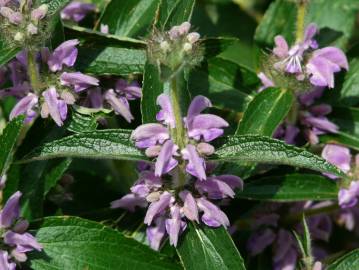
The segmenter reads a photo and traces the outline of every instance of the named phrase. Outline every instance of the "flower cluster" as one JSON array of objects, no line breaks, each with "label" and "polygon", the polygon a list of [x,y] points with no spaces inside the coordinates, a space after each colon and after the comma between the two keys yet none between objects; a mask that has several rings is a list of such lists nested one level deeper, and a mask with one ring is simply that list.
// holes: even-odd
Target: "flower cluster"
[{"label": "flower cluster", "polygon": [[[326,47],[318,50],[318,44],[314,38],[318,31],[316,24],[309,24],[305,31],[304,40],[297,43],[289,49],[289,47],[284,37],[280,36],[275,37],[275,42],[276,46],[273,50],[273,53],[279,60],[274,67],[291,74],[295,75],[298,80],[303,80],[308,77],[310,82],[314,86],[334,88],[334,73],[340,71],[342,67],[348,71],[348,63],[345,54],[339,49],[335,47]],[[312,50],[311,54],[306,56],[310,51]],[[302,62],[306,59],[308,60],[304,63]]]},{"label": "flower cluster", "polygon": [[34,250],[41,251],[42,247],[36,240],[34,236],[26,232],[29,224],[26,220],[20,218],[20,214],[19,201],[22,194],[18,191],[10,197],[3,208],[0,213],[0,219],[1,241],[2,243],[0,251],[0,269],[5,270],[16,270],[16,262],[25,262],[27,259],[26,253]]},{"label": "flower cluster", "polygon": [[181,25],[172,27],[169,31],[164,33],[160,32],[155,32],[152,37],[148,42],[148,55],[150,60],[161,68],[162,76],[165,76],[168,71],[171,74],[185,66],[192,66],[198,64],[202,59],[202,52],[199,43],[200,35],[196,32],[189,32],[192,25],[188,22],[184,22]]},{"label": "flower cluster", "polygon": [[[343,183],[344,186],[339,189],[338,197],[339,205],[343,208],[350,208],[356,206],[358,202],[359,196],[359,180],[358,182],[359,155],[355,156],[353,161],[349,148],[337,145],[329,144],[323,148],[322,157],[331,163],[335,165],[348,175],[350,179],[353,179],[348,183]],[[325,174],[329,177],[333,179],[337,178],[335,175]]]},{"label": "flower cluster", "polygon": [[[3,34],[3,38],[9,42],[16,42],[19,46],[33,44],[35,40],[37,44],[43,42],[43,38],[47,33],[46,28],[47,24],[45,18],[48,12],[48,4],[43,4],[36,8],[32,9],[32,1],[28,1],[24,4],[20,4],[19,1],[6,0],[0,2],[0,27]],[[10,41],[6,39],[11,38]]]},{"label": "flower cluster", "polygon": [[69,69],[75,64],[78,53],[77,45],[79,44],[79,40],[68,40],[60,45],[51,53],[48,48],[42,48],[36,59],[36,72],[40,72],[42,83],[36,86],[31,85],[29,71],[28,52],[24,51],[19,54],[7,65],[7,69],[3,70],[4,77],[8,76],[12,83],[11,87],[0,90],[0,97],[10,96],[14,96],[20,100],[16,103],[10,115],[10,120],[21,114],[26,114],[26,122],[30,122],[40,113],[41,117],[46,118],[50,116],[58,126],[62,126],[68,114],[68,105],[73,105],[83,92],[88,91],[87,105],[91,107],[100,108],[107,106],[112,107],[116,114],[121,114],[129,123],[133,118],[129,106],[128,100],[136,99],[141,97],[141,87],[135,82],[129,84],[121,79],[117,81],[115,89],[109,89],[103,96],[99,84],[99,80],[91,76]]},{"label": "flower cluster", "polygon": [[[113,208],[121,207],[133,212],[136,206],[145,207],[150,203],[144,222],[148,225],[147,234],[150,245],[155,249],[159,249],[161,241],[168,232],[170,243],[176,247],[179,235],[186,229],[186,220],[199,222],[199,213],[203,213],[201,217],[202,222],[211,227],[229,226],[229,220],[219,207],[209,200],[221,200],[234,197],[234,188],[242,188],[243,184],[239,177],[232,175],[206,175],[213,172],[213,165],[205,162],[205,157],[214,152],[214,147],[208,143],[223,134],[223,128],[229,125],[221,118],[211,114],[200,114],[203,110],[211,105],[210,101],[202,96],[195,97],[189,107],[187,115],[182,121],[185,126],[184,143],[181,147],[174,142],[172,137],[173,131],[177,126],[169,96],[163,94],[158,97],[158,104],[162,107],[156,119],[162,123],[145,124],[134,130],[132,137],[140,149],[146,149],[146,155],[152,158],[156,158],[155,164],[146,166],[141,169],[139,180],[131,187],[131,193],[112,203]],[[188,174],[183,173],[184,168]]]},{"label": "flower cluster", "polygon": [[[297,262],[300,257],[300,253],[297,242],[292,232],[286,229],[283,225],[283,220],[281,220],[281,216],[286,217],[291,214],[297,214],[304,210],[319,208],[323,207],[327,202],[314,204],[313,202],[307,202],[306,204],[302,203],[298,203],[294,204],[289,207],[285,204],[274,203],[266,204],[256,211],[251,222],[251,228],[253,231],[247,242],[247,248],[251,256],[255,256],[263,252],[268,247],[272,245],[273,259],[273,269],[278,270],[292,270],[296,269]],[[332,221],[328,215],[320,214],[307,219],[308,226],[311,234],[312,240],[328,241],[332,231]],[[315,246],[313,251],[315,258],[320,259],[325,256],[325,251],[319,247]],[[295,224],[296,232],[303,232],[302,224]]]},{"label": "flower cluster", "polygon": [[318,136],[329,133],[338,133],[338,126],[331,122],[326,116],[331,113],[332,109],[330,105],[323,103],[319,104],[315,103],[316,99],[321,98],[324,88],[317,88],[309,92],[297,96],[297,107],[292,108],[294,119],[287,118],[283,124],[278,127],[274,135],[277,139],[282,139],[289,144],[303,144],[303,142],[308,142],[313,145],[318,144],[319,140]]},{"label": "flower cluster", "polygon": [[51,116],[58,126],[62,126],[67,116],[68,110],[67,106],[75,103],[77,95],[84,90],[99,84],[99,80],[93,77],[77,72],[72,72],[64,71],[65,67],[72,67],[75,63],[77,57],[78,51],[76,47],[80,42],[77,40],[68,40],[55,49],[51,54],[48,48],[42,49],[37,60],[37,68],[41,73],[44,84],[35,86],[30,84],[30,79],[27,77],[29,60],[27,50],[21,53],[8,65],[13,86],[8,89],[2,90],[2,96],[11,95],[21,98],[13,109],[10,115],[10,119],[22,114],[26,114],[26,122],[32,121],[40,111],[43,118]]}]

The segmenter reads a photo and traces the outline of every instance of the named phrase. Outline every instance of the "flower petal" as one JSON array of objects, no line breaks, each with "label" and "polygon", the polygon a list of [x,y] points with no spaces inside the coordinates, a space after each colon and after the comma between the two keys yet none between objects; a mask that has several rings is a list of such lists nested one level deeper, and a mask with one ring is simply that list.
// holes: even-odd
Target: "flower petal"
[{"label": "flower petal", "polygon": [[77,59],[78,51],[76,47],[79,43],[80,42],[76,39],[72,39],[74,40],[69,40],[64,42],[54,50],[54,51],[50,56],[48,62],[49,69],[53,72],[57,71],[62,70],[64,64],[65,65],[69,67],[72,67]]},{"label": "flower petal", "polygon": [[145,207],[147,206],[147,202],[145,199],[145,198],[137,196],[134,194],[128,194],[118,200],[111,202],[111,208],[122,208],[127,210],[131,212],[134,212],[136,206],[141,207]]},{"label": "flower petal", "polygon": [[75,92],[79,92],[84,90],[92,86],[98,86],[99,84],[99,80],[91,76],[86,75],[81,73],[82,72],[70,72],[72,73],[63,72],[61,76],[60,77],[61,84],[66,86],[70,86],[74,87]]},{"label": "flower petal", "polygon": [[188,161],[188,163],[186,167],[186,171],[201,180],[206,180],[205,165],[204,159],[199,156],[195,147],[194,145],[188,144],[185,149],[184,148],[181,152],[183,156],[183,160],[184,159]]},{"label": "flower petal", "polygon": [[152,222],[155,216],[159,214],[167,208],[170,207],[170,204],[173,199],[172,195],[168,192],[166,191],[162,193],[158,201],[154,202],[151,203],[147,211],[144,221],[145,224],[150,225]]},{"label": "flower petal", "polygon": [[190,220],[199,222],[197,204],[191,192],[187,191],[188,190],[184,190],[179,193],[179,196],[183,202],[183,205],[182,210],[185,216]]},{"label": "flower petal", "polygon": [[351,157],[350,150],[347,148],[342,146],[331,144],[327,144],[323,149],[322,153],[322,157],[329,162],[334,165],[335,165],[343,171],[347,173],[350,169]]},{"label": "flower petal", "polygon": [[172,157],[175,152],[176,152],[178,148],[172,141],[173,140],[167,140],[162,147],[162,148],[158,156],[157,160],[155,164],[155,174],[156,176],[160,176],[170,171],[175,167],[178,165],[178,161]]},{"label": "flower petal", "polygon": [[155,145],[158,143],[162,144],[164,141],[170,138],[170,136],[167,128],[160,124],[154,123],[148,123],[150,124],[145,124],[141,125],[134,130],[131,135],[131,139],[135,140],[136,142],[136,146],[140,148],[147,148],[151,146]]},{"label": "flower petal", "polygon": [[176,122],[171,101],[169,96],[165,94],[162,94],[158,96],[157,101],[157,106],[158,104],[161,108],[161,110],[157,113],[156,118],[157,120],[162,122],[167,125],[168,125],[172,128],[175,128]]},{"label": "flower petal", "polygon": [[19,201],[22,194],[20,191],[18,191],[12,195],[7,201],[5,205],[0,214],[0,227],[5,228],[6,228],[10,227],[19,216],[20,214],[20,210]]}]

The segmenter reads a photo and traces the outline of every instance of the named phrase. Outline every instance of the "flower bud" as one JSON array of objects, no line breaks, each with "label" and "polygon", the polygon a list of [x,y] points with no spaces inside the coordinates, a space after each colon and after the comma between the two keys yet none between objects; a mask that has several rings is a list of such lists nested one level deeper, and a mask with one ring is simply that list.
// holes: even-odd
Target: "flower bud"
[{"label": "flower bud", "polygon": [[190,52],[192,49],[192,44],[187,42],[187,44],[186,42],[183,46],[183,50],[186,52]]},{"label": "flower bud", "polygon": [[161,49],[165,52],[169,51],[170,47],[169,43],[166,41],[164,41],[160,43],[160,45]]},{"label": "flower bud", "polygon": [[21,32],[17,32],[14,37],[15,42],[16,41],[20,41],[19,42],[24,40],[24,36]]},{"label": "flower bud", "polygon": [[30,35],[36,35],[38,33],[38,29],[34,24],[30,23],[27,27],[27,33]]},{"label": "flower bud", "polygon": [[156,157],[158,156],[160,152],[162,147],[159,145],[154,145],[156,146],[152,146],[148,148],[147,148],[145,152],[146,156],[151,157],[151,158]]},{"label": "flower bud", "polygon": [[197,150],[200,154],[208,156],[212,155],[215,151],[215,148],[211,145],[207,143],[203,142],[202,142],[197,145]]},{"label": "flower bud", "polygon": [[196,32],[192,32],[187,35],[187,40],[192,44],[193,44],[199,40],[200,36],[200,34]]},{"label": "flower bud", "polygon": [[146,198],[147,201],[150,202],[154,202],[159,200],[161,193],[158,191],[154,192],[153,192],[149,194]]},{"label": "flower bud", "polygon": [[189,32],[191,25],[189,22],[185,22],[180,25],[178,30],[180,35],[182,36],[183,35],[187,34]]},{"label": "flower bud", "polygon": [[20,12],[16,12],[11,9],[12,8],[5,7],[1,7],[0,10],[0,14],[8,19],[10,23],[17,25],[21,23],[23,18],[22,14]]},{"label": "flower bud", "polygon": [[48,6],[47,4],[43,4],[38,7],[38,8],[33,10],[31,13],[31,19],[37,22],[45,17],[48,11]]}]

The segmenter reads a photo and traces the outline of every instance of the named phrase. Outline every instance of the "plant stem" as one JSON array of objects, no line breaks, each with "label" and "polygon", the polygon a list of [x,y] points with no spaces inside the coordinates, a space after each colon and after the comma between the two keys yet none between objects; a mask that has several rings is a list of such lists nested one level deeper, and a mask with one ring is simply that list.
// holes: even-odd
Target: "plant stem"
[{"label": "plant stem", "polygon": [[178,77],[176,74],[171,80],[171,88],[170,93],[171,103],[173,110],[173,111],[175,118],[175,126],[176,127],[171,130],[173,140],[174,138],[174,143],[178,145],[181,150],[185,147],[185,135],[183,123],[182,118],[182,114],[180,104],[180,95],[178,87]]},{"label": "plant stem", "polygon": [[307,1],[305,0],[299,0],[297,11],[296,33],[296,43],[302,42],[304,37],[305,25],[305,18],[307,5]]},{"label": "plant stem", "polygon": [[[182,110],[181,112],[180,100],[179,82],[178,74],[171,78],[170,89],[170,97],[174,115],[175,119],[175,128],[171,128],[171,137],[173,138],[174,142],[179,148],[181,150],[185,148],[186,135],[183,123]],[[186,182],[185,165],[183,160],[181,160],[177,171],[178,185],[178,189],[184,186]]]},{"label": "plant stem", "polygon": [[37,94],[41,88],[42,84],[37,70],[35,59],[35,54],[34,52],[29,50],[28,53],[28,74],[32,88]]}]

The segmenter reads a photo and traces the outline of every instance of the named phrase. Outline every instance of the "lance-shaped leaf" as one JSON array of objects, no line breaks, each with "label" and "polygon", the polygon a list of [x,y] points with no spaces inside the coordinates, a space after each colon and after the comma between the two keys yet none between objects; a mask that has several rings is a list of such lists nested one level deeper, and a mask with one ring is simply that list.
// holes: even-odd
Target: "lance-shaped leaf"
[{"label": "lance-shaped leaf", "polygon": [[246,183],[243,191],[237,191],[237,197],[247,199],[259,200],[276,201],[288,202],[293,201],[318,200],[336,200],[339,189],[334,181],[319,175],[311,174],[287,174],[289,175],[272,176],[263,178]]},{"label": "lance-shaped leaf", "polygon": [[146,156],[138,149],[134,145],[130,137],[132,130],[126,130],[116,129],[114,130],[109,129],[107,130],[100,130],[92,132],[77,134],[47,143],[37,148],[31,153],[24,158],[24,161],[43,160],[54,158],[63,157],[92,158],[101,159],[137,160],[147,160]]},{"label": "lance-shaped leaf", "polygon": [[266,89],[257,95],[248,106],[241,121],[240,122],[236,133],[237,135],[250,134],[263,135],[268,136],[272,136],[272,135],[280,123],[281,123],[288,113],[291,107],[294,100],[294,96],[292,91],[286,89],[274,88]]},{"label": "lance-shaped leaf", "polygon": [[328,270],[341,270],[358,269],[359,261],[359,249],[356,249],[346,254],[337,260],[326,268]]},{"label": "lance-shaped leaf", "polygon": [[117,231],[98,223],[80,218],[79,217],[58,217],[46,218],[41,225],[40,229],[36,233],[36,237],[39,242],[44,248],[43,252],[32,252],[28,264],[35,270],[61,269],[82,270],[86,269],[97,270],[109,269],[154,270],[165,270],[169,269],[178,270],[182,268],[177,263],[167,256],[152,250],[148,247],[128,237]]},{"label": "lance-shaped leaf", "polygon": [[[357,1],[347,0],[338,1],[336,0],[318,0],[314,1],[310,1],[307,10],[306,23],[316,23],[319,28],[328,28],[341,33],[341,37],[335,41],[334,45],[344,49],[346,46],[355,28],[355,24],[356,16],[359,6]],[[272,45],[274,41],[274,37],[279,34],[284,35],[287,40],[291,43],[295,40],[294,35],[297,9],[294,1],[277,0],[271,4],[256,31],[255,40],[263,44]]]},{"label": "lance-shaped leaf", "polygon": [[23,126],[24,118],[23,116],[19,116],[7,124],[6,128],[4,129],[3,133],[0,137],[0,177],[6,174],[6,172],[8,169],[10,165],[13,158],[14,150],[19,137]]},{"label": "lance-shaped leaf", "polygon": [[304,149],[289,145],[286,144],[282,141],[263,136],[247,135],[243,136],[230,136],[222,139],[223,145],[217,149],[213,159],[219,161],[246,162],[251,162],[273,164],[279,164],[305,168],[323,172],[332,173],[339,176],[346,176],[341,171],[320,157],[309,152]]},{"label": "lance-shaped leaf", "polygon": [[160,0],[148,0],[144,1],[140,0],[112,0],[107,6],[101,20],[101,23],[108,25],[110,32],[114,34],[119,36],[130,37],[134,37],[143,35],[152,22],[159,4]]},{"label": "lance-shaped leaf", "polygon": [[65,32],[68,39],[75,38],[81,40],[81,45],[79,48],[79,54],[76,63],[76,69],[86,73],[89,73],[97,75],[119,75],[138,74],[143,73],[143,71],[146,59],[146,53],[145,51],[146,43],[140,40],[124,37],[120,37],[113,35],[105,34],[87,29],[82,27],[66,25]]},{"label": "lance-shaped leaf", "polygon": [[15,57],[18,52],[20,52],[21,49],[20,48],[16,48],[12,47],[9,45],[4,43],[4,41],[0,41],[0,66],[4,65],[5,64],[13,58]]},{"label": "lance-shaped leaf", "polygon": [[245,270],[244,262],[241,256],[226,229],[222,227],[218,228],[214,228],[204,227],[202,228],[195,224],[189,224],[188,228],[182,240],[177,248],[177,252],[185,269],[188,270],[233,270],[231,269]]},{"label": "lance-shaped leaf", "polygon": [[176,25],[180,25],[182,23],[191,19],[194,7],[196,0],[165,0],[167,1],[162,1],[158,8],[157,14],[158,14],[154,25],[162,30],[168,30],[172,27]]}]

